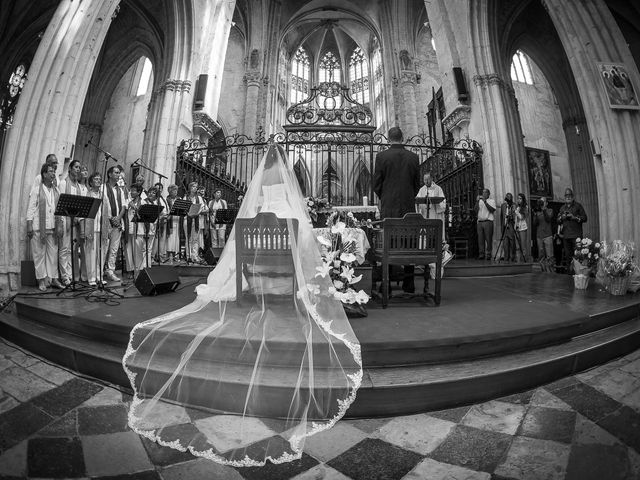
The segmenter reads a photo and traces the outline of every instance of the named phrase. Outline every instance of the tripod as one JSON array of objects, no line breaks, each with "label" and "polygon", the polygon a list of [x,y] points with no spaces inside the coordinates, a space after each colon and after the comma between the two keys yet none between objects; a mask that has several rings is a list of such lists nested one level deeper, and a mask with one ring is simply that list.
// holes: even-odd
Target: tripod
[{"label": "tripod", "polygon": [[516,242],[516,257],[517,259],[518,247],[522,258],[523,262],[526,263],[526,259],[524,253],[522,249],[519,231],[515,229],[515,224],[514,220],[508,219],[507,222],[507,226],[503,229],[501,237],[494,256],[494,262],[497,258],[497,256],[504,239],[507,229],[509,226],[514,229],[514,235]]}]

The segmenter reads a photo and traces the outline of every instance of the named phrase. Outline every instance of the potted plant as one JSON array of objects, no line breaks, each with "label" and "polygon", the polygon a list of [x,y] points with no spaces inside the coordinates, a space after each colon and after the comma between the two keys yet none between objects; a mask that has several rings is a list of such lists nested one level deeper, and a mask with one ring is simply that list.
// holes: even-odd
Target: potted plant
[{"label": "potted plant", "polygon": [[574,271],[573,279],[575,288],[580,289],[586,289],[588,285],[591,275],[594,271],[600,257],[600,251],[601,245],[588,238],[577,238],[572,262]]}]

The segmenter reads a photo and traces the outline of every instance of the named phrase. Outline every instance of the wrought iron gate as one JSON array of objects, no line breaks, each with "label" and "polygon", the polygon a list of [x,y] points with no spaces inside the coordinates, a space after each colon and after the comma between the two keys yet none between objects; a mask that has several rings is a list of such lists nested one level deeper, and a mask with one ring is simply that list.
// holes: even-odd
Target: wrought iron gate
[{"label": "wrought iron gate", "polygon": [[[361,205],[365,196],[374,204],[377,200],[373,193],[373,179],[376,154],[390,146],[386,136],[375,132],[372,113],[369,108],[352,100],[347,88],[336,83],[324,83],[311,89],[310,97],[288,109],[284,131],[266,137],[261,131],[255,139],[236,134],[225,138],[223,143],[204,145],[194,139],[183,141],[178,149],[176,177],[178,185],[184,187],[193,179],[204,185],[210,195],[213,188],[221,188],[227,201],[234,203],[238,195],[244,192],[258,164],[272,141],[282,144],[288,153],[290,163],[306,196],[324,198],[333,205]],[[427,135],[417,135],[406,140],[404,146],[419,155],[422,171],[431,170],[434,179],[444,190],[450,210],[449,221],[451,227],[465,236],[475,234],[473,223],[475,199],[482,186],[482,150],[474,140],[464,140],[455,145],[451,144],[435,145]]]}]

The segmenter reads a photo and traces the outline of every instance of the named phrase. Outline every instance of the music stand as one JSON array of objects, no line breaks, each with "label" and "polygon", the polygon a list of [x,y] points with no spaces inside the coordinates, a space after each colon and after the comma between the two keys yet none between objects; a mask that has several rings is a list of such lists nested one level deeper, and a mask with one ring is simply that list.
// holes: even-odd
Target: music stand
[{"label": "music stand", "polygon": [[217,224],[233,224],[237,216],[239,209],[235,208],[228,208],[226,209],[219,209],[216,211],[215,222]]},{"label": "music stand", "polygon": [[70,283],[56,295],[59,295],[69,288],[75,292],[76,290],[74,251],[75,250],[74,239],[74,224],[76,218],[87,218],[94,219],[103,200],[97,198],[86,196],[62,193],[59,197],[54,215],[70,217],[70,232],[72,279]]},{"label": "music stand", "polygon": [[433,204],[437,204],[441,203],[444,199],[444,197],[434,196],[427,196],[425,197],[416,197],[415,202],[417,205],[422,204],[426,204],[427,206],[427,219],[429,218],[430,210],[430,205]]},{"label": "music stand", "polygon": [[134,222],[144,222],[144,226],[145,232],[144,236],[145,240],[146,260],[146,268],[149,268],[149,251],[148,247],[149,227],[151,223],[155,223],[164,207],[163,205],[151,204],[144,204],[138,209],[137,216],[138,217],[133,219]]},{"label": "music stand", "polygon": [[169,215],[176,216],[186,216],[192,204],[189,200],[177,198],[174,201],[169,213]]}]

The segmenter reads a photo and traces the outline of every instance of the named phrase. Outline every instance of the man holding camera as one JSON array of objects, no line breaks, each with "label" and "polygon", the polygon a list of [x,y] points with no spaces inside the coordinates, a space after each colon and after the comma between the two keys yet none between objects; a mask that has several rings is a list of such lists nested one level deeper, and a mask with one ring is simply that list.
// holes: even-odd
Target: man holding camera
[{"label": "man holding camera", "polygon": [[567,272],[570,273],[571,267],[571,260],[573,256],[575,247],[576,239],[583,237],[583,231],[582,224],[587,221],[587,215],[582,205],[575,201],[574,195],[571,188],[567,188],[564,195],[565,203],[560,209],[557,220],[562,229],[564,257],[563,263],[566,262],[567,267]]},{"label": "man holding camera", "polygon": [[496,205],[494,200],[489,198],[490,194],[490,190],[486,188],[482,190],[482,194],[478,196],[475,209],[477,217],[477,231],[479,251],[478,260],[486,259],[490,261],[492,253],[492,248],[494,221],[494,213],[496,209]]}]

